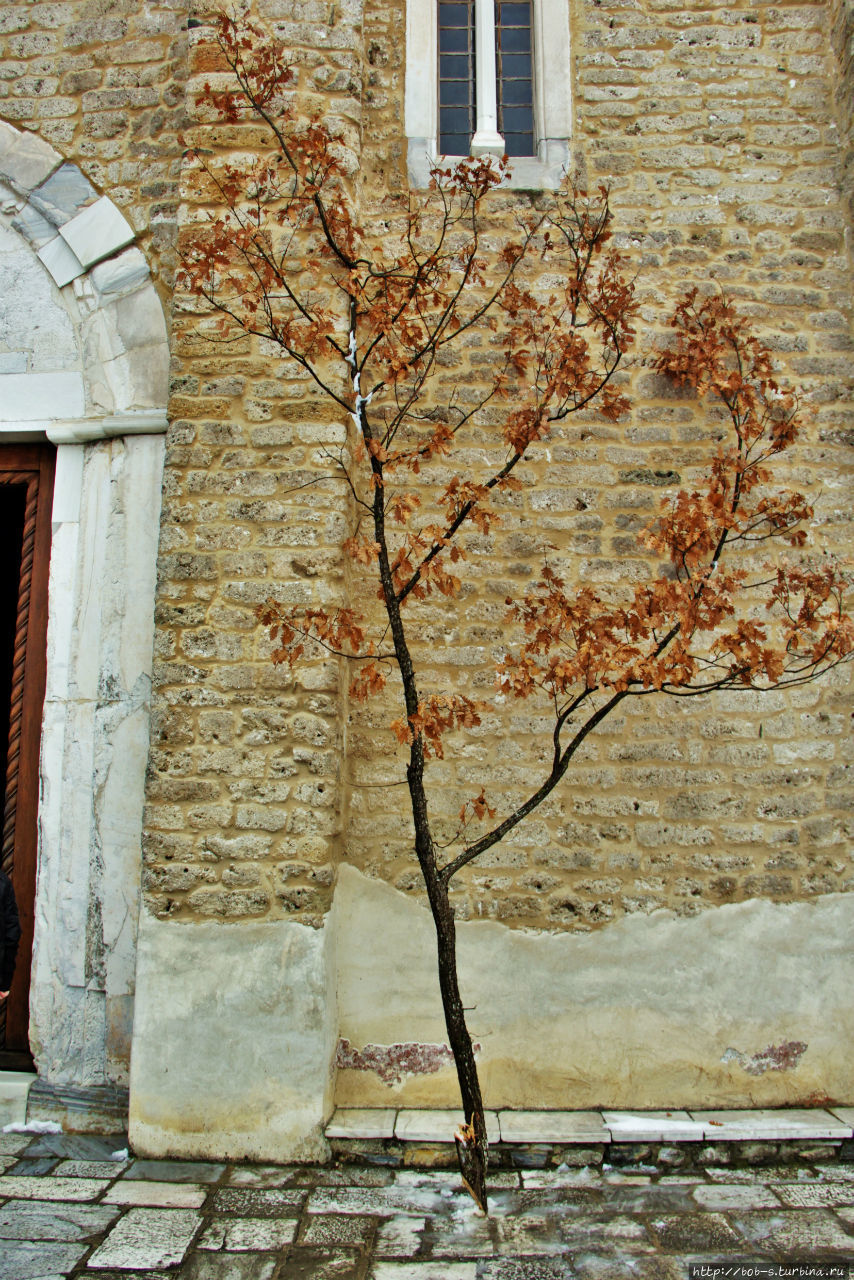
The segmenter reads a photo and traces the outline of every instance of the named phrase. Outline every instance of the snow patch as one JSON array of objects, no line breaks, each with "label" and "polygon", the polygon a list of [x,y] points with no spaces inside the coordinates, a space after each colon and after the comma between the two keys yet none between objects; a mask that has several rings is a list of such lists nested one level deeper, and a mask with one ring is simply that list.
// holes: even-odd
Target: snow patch
[{"label": "snow patch", "polygon": [[59,1123],[52,1121],[39,1121],[35,1120],[26,1123],[20,1122],[14,1122],[4,1126],[1,1132],[8,1133],[55,1134],[63,1133],[62,1127]]}]

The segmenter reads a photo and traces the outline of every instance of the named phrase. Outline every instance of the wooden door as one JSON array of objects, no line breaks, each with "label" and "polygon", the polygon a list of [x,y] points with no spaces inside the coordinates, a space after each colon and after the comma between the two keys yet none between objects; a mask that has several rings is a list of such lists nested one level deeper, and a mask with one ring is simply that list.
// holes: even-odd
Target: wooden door
[{"label": "wooden door", "polygon": [[33,937],[36,872],[40,737],[45,688],[48,579],[55,449],[46,445],[0,445],[0,702],[0,780],[5,780],[0,843],[0,863],[13,882],[21,920],[22,932],[15,975],[8,1000],[0,1003],[0,1069],[24,1070],[33,1068],[28,1039],[29,986]]}]

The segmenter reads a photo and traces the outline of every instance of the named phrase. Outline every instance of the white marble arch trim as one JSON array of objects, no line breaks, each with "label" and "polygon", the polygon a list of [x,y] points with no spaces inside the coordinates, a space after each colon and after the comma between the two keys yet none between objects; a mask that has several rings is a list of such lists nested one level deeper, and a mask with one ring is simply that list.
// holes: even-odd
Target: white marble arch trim
[{"label": "white marble arch trim", "polygon": [[61,443],[102,439],[139,432],[154,433],[165,431],[169,362],[168,335],[162,305],[153,285],[145,256],[133,245],[135,231],[109,196],[100,196],[84,174],[37,135],[17,129],[0,118],[0,221],[30,247],[58,291],[57,300],[73,327],[78,348],[77,361],[60,366],[54,359],[41,367],[27,352],[0,354],[0,431],[9,439],[45,438]]}]

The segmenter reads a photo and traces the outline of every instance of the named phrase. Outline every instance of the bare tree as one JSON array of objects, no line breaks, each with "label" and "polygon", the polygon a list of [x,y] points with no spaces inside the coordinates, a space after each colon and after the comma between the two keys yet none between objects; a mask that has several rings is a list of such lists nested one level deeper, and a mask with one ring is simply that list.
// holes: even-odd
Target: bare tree
[{"label": "bare tree", "polygon": [[[421,686],[413,637],[419,603],[437,592],[454,599],[465,571],[464,531],[488,531],[501,517],[501,502],[555,425],[592,406],[614,422],[629,408],[614,376],[634,337],[635,298],[624,262],[609,244],[612,216],[606,189],[590,195],[571,186],[496,217],[491,203],[505,168],[486,158],[436,170],[430,190],[398,203],[382,226],[360,226],[347,180],[343,144],[316,121],[303,123],[285,102],[296,84],[285,53],[256,28],[220,16],[215,32],[229,81],[227,88],[206,87],[199,101],[219,121],[264,123],[271,148],[253,164],[228,165],[196,152],[197,174],[214,212],[184,236],[182,285],[221,316],[223,330],[269,340],[312,379],[331,411],[350,423],[348,443],[333,460],[350,493],[353,527],[344,548],[375,586],[351,607],[293,610],[272,599],[259,613],[274,642],[273,661],[293,664],[318,647],[351,667],[350,697],[367,700],[392,682],[402,713],[390,726],[408,752],[406,772],[417,858],[435,924],[441,996],[466,1116],[456,1138],[462,1176],[485,1211],[487,1144],[480,1084],[457,977],[451,879],[533,813],[565,777],[586,737],[625,700],[657,694],[683,698],[734,687],[764,689],[809,682],[852,655],[854,628],[844,608],[844,575],[833,562],[756,555],[762,544],[801,548],[813,512],[802,494],[771,490],[773,464],[795,441],[799,425],[797,398],[775,381],[771,355],[724,298],[690,292],[674,311],[674,345],[655,356],[656,368],[690,387],[709,406],[709,469],[703,485],[668,498],[657,520],[643,535],[651,568],[647,581],[612,593],[566,583],[548,563],[525,594],[507,600],[508,635],[519,637],[495,672],[498,690],[519,698],[536,697],[551,710],[552,726],[543,778],[522,803],[497,817],[483,786],[462,808],[456,844],[440,850],[431,821],[428,764],[443,753],[443,734],[480,724],[481,704],[457,693],[429,693]],[[455,450],[487,407],[494,422],[493,465],[477,476],[460,469],[437,485],[436,463],[453,467]],[[447,356],[477,332],[487,333],[494,358],[480,381],[464,380]],[[472,837],[472,818],[487,828]]]}]

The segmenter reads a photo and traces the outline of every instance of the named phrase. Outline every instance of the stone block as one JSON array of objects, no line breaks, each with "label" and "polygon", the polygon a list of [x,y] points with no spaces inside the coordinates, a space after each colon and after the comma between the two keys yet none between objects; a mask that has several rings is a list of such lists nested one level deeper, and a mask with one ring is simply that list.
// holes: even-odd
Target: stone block
[{"label": "stone block", "polygon": [[37,135],[26,131],[19,131],[4,122],[0,122],[0,178],[6,181],[18,192],[27,195],[44,181],[62,162],[62,157],[50,145]]},{"label": "stone block", "polygon": [[842,1123],[850,1128],[853,1131],[847,1135],[849,1137],[854,1136],[854,1107],[843,1107],[833,1106],[828,1109],[831,1115],[838,1119]]},{"label": "stone block", "polygon": [[394,1137],[394,1128],[397,1111],[393,1108],[337,1108],[325,1130],[327,1138],[359,1138],[363,1139],[370,1138],[386,1139]]},{"label": "stone block", "polygon": [[51,275],[57,286],[61,288],[84,273],[85,269],[71,249],[58,235],[38,249],[38,256]]},{"label": "stone block", "polygon": [[128,1172],[128,1179],[135,1181],[147,1180],[188,1184],[204,1184],[217,1182],[224,1172],[225,1166],[217,1162],[168,1160],[136,1160]]},{"label": "stone block", "polygon": [[708,1111],[691,1111],[692,1119],[702,1126],[706,1140],[727,1141],[766,1141],[800,1139],[843,1138],[850,1137],[849,1126],[828,1111],[819,1108],[811,1109],[786,1108],[781,1110],[767,1109]]},{"label": "stone block", "polygon": [[[238,1150],[254,1159],[321,1158],[328,1152],[321,1127],[331,1111],[330,1074],[335,1044],[328,984],[332,976],[326,954],[325,931],[286,921],[182,924],[156,921],[146,914],[141,918],[131,1079],[130,1138],[136,1150],[151,1156],[170,1154],[217,1156]],[[223,1036],[223,1026],[241,1025],[241,1036]]]},{"label": "stone block", "polygon": [[10,373],[24,373],[27,369],[27,352],[5,352],[0,354],[0,375]]},{"label": "stone block", "polygon": [[599,1112],[547,1111],[500,1111],[499,1116],[501,1142],[546,1143],[604,1143],[610,1141],[610,1133]]},{"label": "stone block", "polygon": [[26,203],[12,221],[13,228],[27,240],[34,248],[38,249],[57,236],[56,226],[45,218],[32,204]]},{"label": "stone block", "polygon": [[67,162],[58,169],[44,182],[32,191],[29,202],[44,218],[55,226],[60,227],[71,219],[84,207],[97,199],[97,193],[95,189],[78,167]]},{"label": "stone block", "polygon": [[694,1121],[687,1111],[625,1112],[604,1110],[602,1116],[614,1142],[702,1141],[704,1134],[703,1125]]},{"label": "stone block", "polygon": [[102,196],[97,202],[84,209],[60,228],[60,234],[81,262],[87,268],[118,251],[133,241],[136,233],[119,210],[107,196]]},{"label": "stone block", "polygon": [[0,1130],[6,1125],[22,1123],[26,1120],[27,1101],[30,1088],[34,1081],[34,1076],[30,1073],[9,1071],[0,1073]]},{"label": "stone block", "polygon": [[[402,1141],[453,1143],[455,1129],[464,1122],[463,1111],[444,1109],[434,1110],[402,1110],[398,1112],[394,1132],[396,1138]],[[487,1128],[487,1141],[496,1144],[500,1139],[500,1129],[497,1112],[487,1110],[484,1114]]]},{"label": "stone block", "polygon": [[138,249],[131,247],[116,256],[93,267],[90,274],[90,278],[98,294],[105,297],[124,293],[138,288],[147,281],[149,274],[148,264],[144,256]]}]

